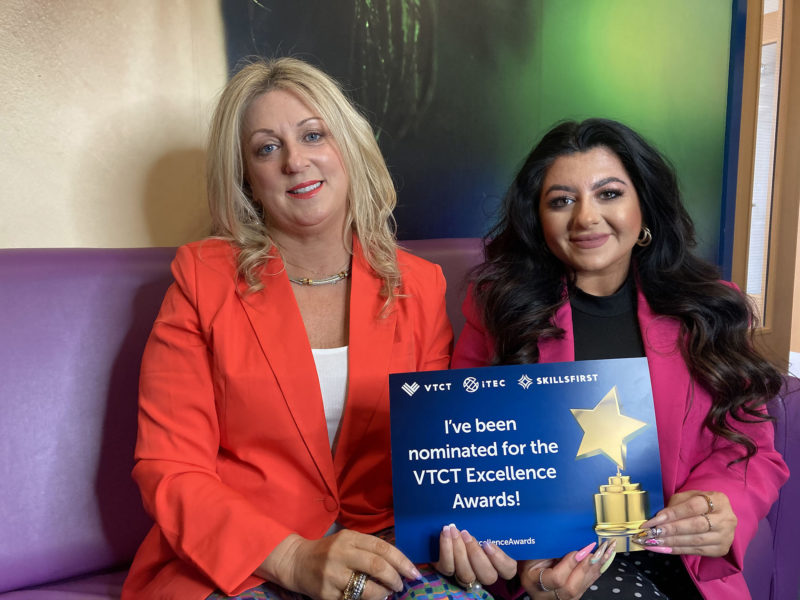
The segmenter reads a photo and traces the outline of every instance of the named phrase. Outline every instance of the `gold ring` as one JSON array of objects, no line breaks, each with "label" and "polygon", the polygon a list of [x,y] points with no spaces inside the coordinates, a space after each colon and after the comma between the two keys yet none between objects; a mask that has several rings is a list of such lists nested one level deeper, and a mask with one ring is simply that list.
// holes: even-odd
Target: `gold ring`
[{"label": "gold ring", "polygon": [[545,569],[543,568],[544,569],[540,569],[538,579],[539,587],[540,587],[542,591],[556,591],[552,588],[548,588],[543,582],[542,576]]},{"label": "gold ring", "polygon": [[714,505],[712,501],[708,495],[704,494],[699,494],[706,502],[708,506],[708,511],[704,514],[709,514],[714,512]]},{"label": "gold ring", "polygon": [[708,525],[708,531],[710,532],[712,529],[712,524],[709,517],[708,518],[708,514],[704,514],[700,516],[702,516],[704,517]]},{"label": "gold ring", "polygon": [[359,600],[364,590],[366,584],[367,576],[365,573],[353,571],[348,582],[343,591],[343,600]]}]

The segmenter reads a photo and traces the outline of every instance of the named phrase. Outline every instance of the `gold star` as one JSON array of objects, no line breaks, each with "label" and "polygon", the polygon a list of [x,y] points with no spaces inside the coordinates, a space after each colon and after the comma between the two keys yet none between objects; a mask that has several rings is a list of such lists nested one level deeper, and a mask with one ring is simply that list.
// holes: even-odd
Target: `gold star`
[{"label": "gold star", "polygon": [[575,460],[594,456],[601,453],[605,455],[623,469],[626,456],[626,444],[645,427],[648,423],[620,414],[616,387],[615,385],[593,409],[570,409],[574,417],[583,430],[584,434]]}]

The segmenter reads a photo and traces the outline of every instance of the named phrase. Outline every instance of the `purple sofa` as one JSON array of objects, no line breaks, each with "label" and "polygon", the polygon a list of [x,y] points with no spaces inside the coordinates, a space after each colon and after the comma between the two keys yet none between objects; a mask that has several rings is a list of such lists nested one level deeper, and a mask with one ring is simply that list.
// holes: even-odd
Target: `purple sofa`
[{"label": "purple sofa", "polygon": [[[174,248],[141,249],[70,249],[0,250],[0,449],[0,600],[97,599],[118,598],[127,566],[150,524],[130,475],[135,434],[138,367],[144,343],[171,277],[168,269]],[[755,600],[798,600],[800,565],[800,480],[792,477],[761,527],[747,555],[746,574]],[[448,309],[457,333],[464,323],[460,310],[465,272],[481,258],[480,245],[476,239],[446,239],[403,242],[408,249],[442,265],[449,283]],[[794,472],[800,472],[800,381],[789,378],[785,395],[770,402],[770,411],[776,418],[777,445]]]}]

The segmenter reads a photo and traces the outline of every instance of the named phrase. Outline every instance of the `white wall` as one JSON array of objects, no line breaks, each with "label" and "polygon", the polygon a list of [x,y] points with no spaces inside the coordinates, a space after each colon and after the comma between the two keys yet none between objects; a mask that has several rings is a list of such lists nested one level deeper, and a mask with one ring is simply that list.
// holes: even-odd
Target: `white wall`
[{"label": "white wall", "polygon": [[208,119],[215,97],[227,78],[224,39],[218,0],[61,0],[4,0],[0,9],[0,191],[0,247],[129,247],[178,244],[204,235],[207,221],[203,179],[203,147]]}]

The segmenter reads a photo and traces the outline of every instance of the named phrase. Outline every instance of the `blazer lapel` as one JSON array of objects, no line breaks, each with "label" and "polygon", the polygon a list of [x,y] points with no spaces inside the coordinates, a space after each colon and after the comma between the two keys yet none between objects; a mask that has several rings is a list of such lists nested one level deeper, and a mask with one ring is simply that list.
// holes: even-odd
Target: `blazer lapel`
[{"label": "blazer lapel", "polygon": [[[295,422],[304,443],[316,464],[320,474],[333,494],[338,494],[320,388],[315,364],[302,319],[282,261],[273,247],[262,277],[264,289],[256,293],[242,296],[241,301],[257,337],[264,355],[278,383],[284,400]],[[246,284],[242,283],[240,289],[246,289]]]},{"label": "blazer lapel", "polygon": [[[649,368],[654,399],[661,459],[662,478],[665,495],[670,496],[676,488],[677,465],[683,430],[682,423],[691,391],[692,382],[679,347],[680,334],[680,324],[676,319],[653,313],[640,290],[639,292],[637,312]],[[676,449],[668,453],[665,449]]]},{"label": "blazer lapel", "polygon": [[388,380],[397,316],[395,307],[385,316],[380,316],[385,299],[380,293],[382,280],[376,276],[365,259],[358,239],[354,235],[350,304],[348,384],[347,398],[334,461],[337,471],[344,467],[348,457],[357,449],[362,433],[368,428],[378,408],[383,402],[388,409]]}]

